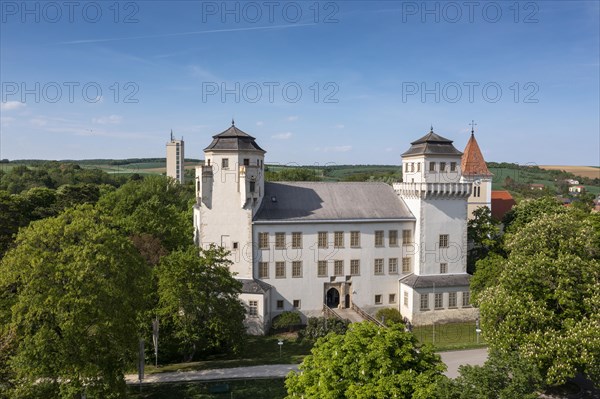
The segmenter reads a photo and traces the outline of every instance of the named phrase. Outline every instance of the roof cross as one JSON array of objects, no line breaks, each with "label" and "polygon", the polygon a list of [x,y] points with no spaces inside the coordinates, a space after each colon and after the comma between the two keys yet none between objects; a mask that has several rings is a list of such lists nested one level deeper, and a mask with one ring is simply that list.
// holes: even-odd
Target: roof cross
[{"label": "roof cross", "polygon": [[474,120],[472,120],[472,121],[469,125],[471,126],[471,133],[474,134],[474,126],[478,125],[474,122]]}]

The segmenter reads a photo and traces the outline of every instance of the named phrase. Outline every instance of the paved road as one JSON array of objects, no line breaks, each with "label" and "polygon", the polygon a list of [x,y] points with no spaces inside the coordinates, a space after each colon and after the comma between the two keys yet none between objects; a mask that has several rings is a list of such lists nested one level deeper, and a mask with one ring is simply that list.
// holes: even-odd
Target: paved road
[{"label": "paved road", "polygon": [[[230,368],[196,371],[168,372],[146,375],[143,382],[148,384],[155,383],[174,382],[243,379],[259,378],[284,377],[292,370],[297,370],[298,365],[282,364],[284,365],[270,365]],[[487,357],[487,349],[470,350],[446,352],[440,353],[442,359],[448,366],[448,370],[445,374],[449,377],[453,378],[458,375],[458,366],[463,364],[480,365],[484,362]],[[127,384],[138,384],[138,379],[137,374],[125,375]]]},{"label": "paved road", "polygon": [[441,355],[442,361],[446,364],[448,368],[445,375],[451,378],[456,378],[458,375],[458,367],[461,365],[483,365],[488,355],[487,347],[481,349],[467,350],[443,352],[439,353]]}]

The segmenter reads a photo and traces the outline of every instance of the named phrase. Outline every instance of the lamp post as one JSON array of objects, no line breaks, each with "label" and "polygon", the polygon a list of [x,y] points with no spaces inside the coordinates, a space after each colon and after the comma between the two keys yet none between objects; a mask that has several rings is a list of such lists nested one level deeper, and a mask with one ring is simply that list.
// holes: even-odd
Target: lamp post
[{"label": "lamp post", "polygon": [[282,353],[283,340],[279,339],[278,341],[280,356],[281,359]]},{"label": "lamp post", "polygon": [[480,329],[479,316],[476,320],[476,332],[477,340],[477,344],[479,344],[479,337],[482,330]]}]

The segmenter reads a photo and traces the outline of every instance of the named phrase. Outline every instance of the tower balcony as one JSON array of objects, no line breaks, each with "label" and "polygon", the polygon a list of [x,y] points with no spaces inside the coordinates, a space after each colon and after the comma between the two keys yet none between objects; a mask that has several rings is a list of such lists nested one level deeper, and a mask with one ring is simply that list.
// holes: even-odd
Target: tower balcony
[{"label": "tower balcony", "polygon": [[471,195],[472,189],[472,184],[468,183],[412,183],[404,182],[402,183],[395,183],[393,186],[394,190],[399,194],[406,197],[421,198],[467,198]]}]

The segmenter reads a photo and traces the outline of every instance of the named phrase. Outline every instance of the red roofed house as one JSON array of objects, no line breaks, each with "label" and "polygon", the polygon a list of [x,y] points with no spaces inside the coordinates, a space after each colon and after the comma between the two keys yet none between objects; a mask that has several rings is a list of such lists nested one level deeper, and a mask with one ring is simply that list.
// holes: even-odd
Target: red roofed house
[{"label": "red roofed house", "polygon": [[473,183],[472,192],[468,199],[468,218],[472,219],[473,212],[480,207],[486,206],[491,209],[492,207],[491,193],[492,181],[492,174],[487,167],[486,163],[474,135],[474,130],[472,129],[470,138],[465,148],[461,161],[462,178],[461,181],[465,183]]},{"label": "red roofed house", "polygon": [[491,192],[492,212],[492,217],[497,220],[501,221],[506,213],[511,210],[514,205],[516,205],[516,202],[508,191],[502,190],[494,190]]}]

